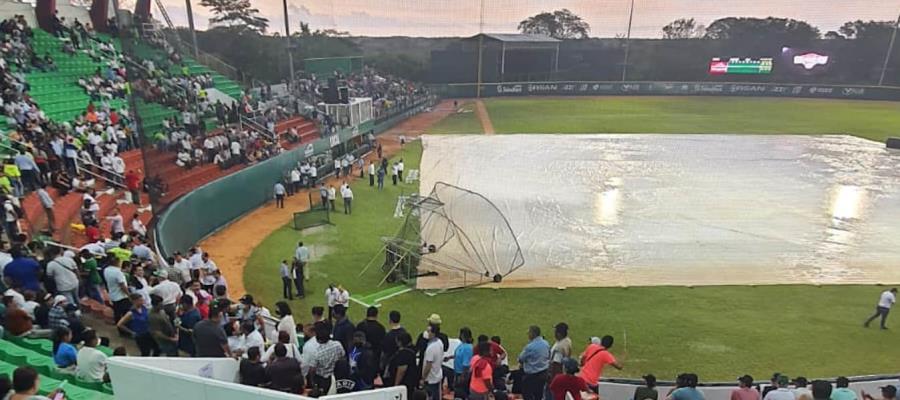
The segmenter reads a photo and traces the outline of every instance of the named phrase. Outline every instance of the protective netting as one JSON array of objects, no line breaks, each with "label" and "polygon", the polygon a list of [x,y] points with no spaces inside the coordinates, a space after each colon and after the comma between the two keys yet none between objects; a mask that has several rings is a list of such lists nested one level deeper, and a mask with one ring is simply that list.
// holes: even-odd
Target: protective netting
[{"label": "protective netting", "polygon": [[394,238],[386,238],[386,262],[384,266],[390,274],[406,278],[428,276],[428,287],[449,288],[467,286],[488,282],[500,282],[505,277],[524,265],[524,256],[515,235],[506,218],[492,202],[481,194],[442,182],[437,182],[428,196],[412,196],[406,200],[407,211],[405,224]]}]

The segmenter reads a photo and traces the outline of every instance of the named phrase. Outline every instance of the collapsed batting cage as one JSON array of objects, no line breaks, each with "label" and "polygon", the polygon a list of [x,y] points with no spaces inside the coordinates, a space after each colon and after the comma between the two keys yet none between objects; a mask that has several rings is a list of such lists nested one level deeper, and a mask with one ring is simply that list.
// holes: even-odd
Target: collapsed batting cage
[{"label": "collapsed batting cage", "polygon": [[294,213],[292,218],[294,230],[301,230],[313,227],[330,224],[330,212],[328,206],[323,201],[317,191],[311,191],[307,194],[309,198],[309,209],[304,211]]},{"label": "collapsed batting cage", "polygon": [[524,265],[524,257],[516,236],[506,218],[492,202],[481,194],[442,182],[437,182],[428,196],[413,195],[403,198],[404,222],[396,236],[382,237],[383,245],[380,253],[367,265],[366,269],[379,260],[383,260],[381,267],[385,275],[381,283],[404,282],[420,289],[450,289],[468,287],[489,283],[498,283]]}]

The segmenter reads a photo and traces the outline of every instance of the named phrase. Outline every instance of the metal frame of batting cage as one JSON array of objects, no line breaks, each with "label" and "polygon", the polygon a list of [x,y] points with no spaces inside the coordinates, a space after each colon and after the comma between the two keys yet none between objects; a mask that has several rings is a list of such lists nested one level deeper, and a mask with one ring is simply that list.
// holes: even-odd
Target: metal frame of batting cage
[{"label": "metal frame of batting cage", "polygon": [[[307,210],[293,213],[292,222],[294,230],[301,230],[318,226],[331,224],[330,217],[331,211],[327,205],[322,202],[319,192],[314,190],[307,193],[310,207]],[[323,217],[315,218],[317,215]]]}]

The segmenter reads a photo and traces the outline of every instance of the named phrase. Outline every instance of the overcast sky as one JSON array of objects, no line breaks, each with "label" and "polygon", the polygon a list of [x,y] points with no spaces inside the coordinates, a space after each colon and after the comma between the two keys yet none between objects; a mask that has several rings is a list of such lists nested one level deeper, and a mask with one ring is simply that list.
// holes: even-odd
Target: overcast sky
[{"label": "overcast sky", "polygon": [[[331,28],[349,32],[356,36],[470,36],[479,32],[480,0],[287,0],[292,31],[297,29],[300,21],[308,22],[314,30]],[[757,17],[786,17],[805,20],[825,31],[837,29],[843,22],[850,20],[895,20],[900,12],[900,0],[636,0],[632,34],[636,37],[660,37],[662,26],[677,18],[692,17],[705,25],[721,17],[734,16]],[[484,0],[484,31],[497,33],[514,32],[519,21],[538,12],[567,8],[584,18],[592,27],[591,36],[610,37],[626,32],[629,0],[567,0],[563,1],[529,0]],[[250,0],[270,22],[270,31],[284,31],[282,5],[282,0]],[[175,24],[187,25],[184,0],[162,0]],[[199,0],[192,0],[197,28],[206,29],[210,15],[208,10],[199,6]],[[158,14],[154,5],[153,14]]]}]

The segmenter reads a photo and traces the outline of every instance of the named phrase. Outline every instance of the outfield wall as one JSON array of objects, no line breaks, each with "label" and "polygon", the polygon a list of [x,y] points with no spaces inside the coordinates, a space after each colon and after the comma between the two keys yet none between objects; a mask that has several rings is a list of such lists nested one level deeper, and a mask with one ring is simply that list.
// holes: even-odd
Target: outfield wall
[{"label": "outfield wall", "polygon": [[415,104],[392,115],[378,120],[366,122],[357,128],[340,130],[337,135],[321,138],[306,145],[298,147],[209,183],[194,190],[181,197],[168,206],[158,218],[155,227],[158,248],[163,255],[170,255],[177,251],[185,251],[207,236],[224,226],[273,199],[273,190],[275,182],[281,179],[283,173],[299,161],[309,157],[325,153],[341,143],[345,143],[359,136],[372,132],[376,134],[383,132],[405,119],[422,111],[432,104],[433,98]]},{"label": "outfield wall", "polygon": [[[606,96],[613,95],[636,96],[644,95],[663,96],[728,96],[810,98],[857,100],[881,100],[900,101],[900,87],[880,86],[748,83],[671,82],[587,82],[566,81],[562,82],[534,82],[488,83],[481,84],[481,97],[549,96]],[[432,90],[442,96],[452,98],[476,97],[479,84],[458,84],[432,85]]]}]

